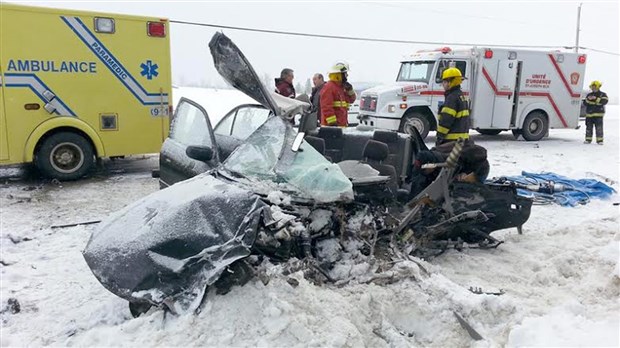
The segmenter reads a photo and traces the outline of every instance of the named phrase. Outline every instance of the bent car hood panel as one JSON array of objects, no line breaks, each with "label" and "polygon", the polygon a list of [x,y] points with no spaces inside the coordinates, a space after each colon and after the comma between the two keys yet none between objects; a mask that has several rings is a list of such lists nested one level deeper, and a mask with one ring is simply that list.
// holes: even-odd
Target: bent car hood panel
[{"label": "bent car hood panel", "polygon": [[87,263],[97,278],[109,291],[132,302],[146,302],[158,305],[166,301],[180,307],[177,311],[189,310],[197,306],[206,286],[218,279],[222,271],[233,262],[249,255],[256,236],[258,227],[264,214],[269,214],[269,207],[251,192],[219,180],[206,173],[154,193],[126,207],[107,218],[93,234],[83,253]]},{"label": "bent car hood panel", "polygon": [[241,51],[227,36],[220,32],[216,32],[210,41],[209,45],[216,69],[223,78],[234,87],[260,103],[267,108],[273,111],[275,115],[280,115],[277,105],[266,88],[260,81],[252,66]]}]

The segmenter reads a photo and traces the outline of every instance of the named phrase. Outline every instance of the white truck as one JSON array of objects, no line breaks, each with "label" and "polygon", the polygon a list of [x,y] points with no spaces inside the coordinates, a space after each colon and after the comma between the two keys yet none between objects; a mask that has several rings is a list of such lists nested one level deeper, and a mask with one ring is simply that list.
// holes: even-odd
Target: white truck
[{"label": "white truck", "polygon": [[375,87],[364,91],[360,98],[360,124],[410,133],[415,126],[424,139],[431,130],[436,130],[438,111],[445,97],[441,82],[441,74],[444,69],[451,66],[458,67],[466,78],[462,85],[463,92],[470,97],[471,127],[482,134],[495,135],[510,129],[517,138],[521,134],[526,140],[535,141],[547,136],[549,128],[578,128],[582,91],[587,55],[567,52],[488,48],[475,48],[455,50],[446,47],[432,51],[419,51],[403,60],[395,84]]}]

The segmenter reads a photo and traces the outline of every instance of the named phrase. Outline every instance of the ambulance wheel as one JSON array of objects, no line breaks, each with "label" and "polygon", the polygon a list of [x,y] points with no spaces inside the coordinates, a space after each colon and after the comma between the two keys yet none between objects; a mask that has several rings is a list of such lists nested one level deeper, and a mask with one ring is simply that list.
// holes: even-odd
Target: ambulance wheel
[{"label": "ambulance wheel", "polygon": [[404,114],[399,129],[400,132],[407,134],[414,134],[413,128],[415,127],[418,131],[422,139],[426,138],[430,130],[430,124],[427,118],[422,114],[417,112],[413,112],[409,111]]},{"label": "ambulance wheel", "polygon": [[533,111],[527,115],[523,124],[522,130],[522,135],[525,140],[530,141],[537,141],[543,138],[547,134],[549,125],[547,118],[542,112],[538,111]]},{"label": "ambulance wheel", "polygon": [[35,162],[37,167],[45,176],[63,181],[75,180],[80,178],[86,174],[92,167],[94,163],[94,152],[92,147],[88,140],[78,134],[70,132],[59,132],[48,137],[41,143],[36,154]]},{"label": "ambulance wheel", "polygon": [[488,135],[492,136],[500,134],[502,131],[503,130],[493,129],[476,129],[477,132],[483,135]]}]

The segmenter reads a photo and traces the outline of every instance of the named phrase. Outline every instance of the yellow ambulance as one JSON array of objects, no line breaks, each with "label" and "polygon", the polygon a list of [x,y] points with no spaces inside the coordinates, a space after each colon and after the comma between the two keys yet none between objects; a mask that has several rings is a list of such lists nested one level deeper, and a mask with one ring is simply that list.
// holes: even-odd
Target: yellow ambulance
[{"label": "yellow ambulance", "polygon": [[167,138],[172,96],[169,23],[166,19],[24,6],[2,3],[0,7],[0,165],[12,165],[33,162],[46,176],[63,180],[74,180],[84,175],[93,167],[96,158],[159,152],[162,142]]}]

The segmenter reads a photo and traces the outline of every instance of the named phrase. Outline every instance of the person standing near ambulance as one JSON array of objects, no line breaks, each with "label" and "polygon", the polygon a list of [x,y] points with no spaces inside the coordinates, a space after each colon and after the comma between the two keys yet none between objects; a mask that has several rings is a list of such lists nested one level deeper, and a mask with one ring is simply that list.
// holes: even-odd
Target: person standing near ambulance
[{"label": "person standing near ambulance", "polygon": [[335,126],[344,127],[348,126],[348,112],[349,104],[356,100],[356,94],[351,84],[347,81],[349,66],[345,63],[340,62],[333,65],[328,74],[329,80],[320,91],[320,106],[321,110],[320,114],[321,126]]},{"label": "person standing near ambulance", "polygon": [[442,85],[444,89],[445,100],[438,115],[439,123],[437,127],[436,137],[436,146],[446,143],[455,141],[461,137],[465,140],[469,139],[470,118],[469,117],[469,101],[461,90],[461,84],[464,78],[460,70],[455,67],[451,67],[444,70],[442,74]]},{"label": "person standing near ambulance", "polygon": [[596,127],[596,143],[603,146],[603,119],[605,112],[605,106],[608,102],[608,98],[606,94],[599,89],[603,84],[599,81],[593,81],[590,85],[591,92],[585,97],[584,102],[586,109],[586,130],[585,141],[584,143],[588,144],[592,143],[593,127]]}]

